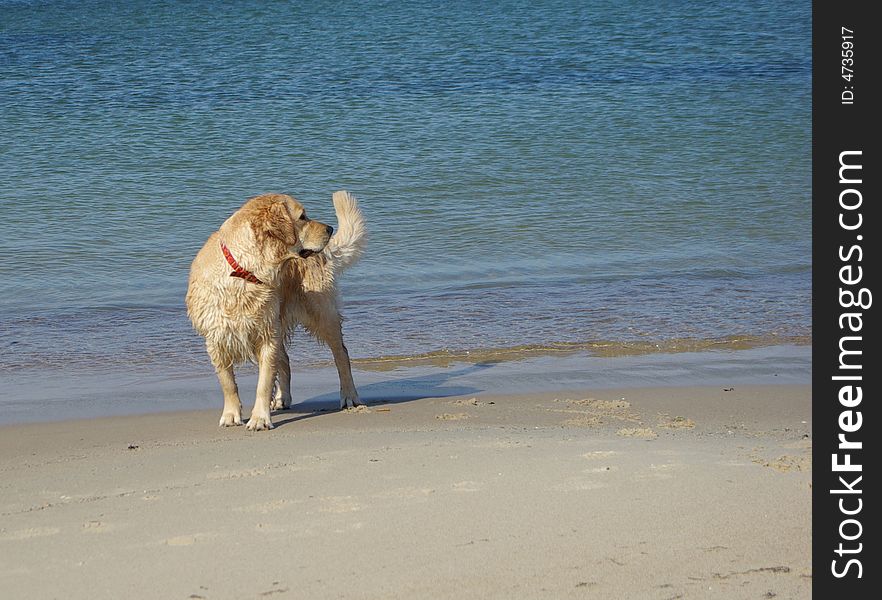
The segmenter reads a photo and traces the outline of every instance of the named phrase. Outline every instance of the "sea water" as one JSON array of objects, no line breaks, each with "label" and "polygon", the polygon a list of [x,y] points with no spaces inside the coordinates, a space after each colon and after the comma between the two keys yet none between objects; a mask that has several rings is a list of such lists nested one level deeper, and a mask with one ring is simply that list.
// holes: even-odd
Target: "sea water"
[{"label": "sea water", "polygon": [[[0,1],[0,374],[148,372],[210,373],[208,360],[186,317],[184,299],[190,262],[208,235],[250,196],[269,191],[290,193],[303,202],[312,217],[336,225],[330,194],[344,188],[359,197],[371,235],[366,255],[341,280],[346,343],[356,361],[499,354],[567,348],[652,350],[805,342],[811,337],[811,5],[807,2],[563,2],[320,2]],[[331,354],[303,338],[295,338],[297,361],[328,361]]]}]

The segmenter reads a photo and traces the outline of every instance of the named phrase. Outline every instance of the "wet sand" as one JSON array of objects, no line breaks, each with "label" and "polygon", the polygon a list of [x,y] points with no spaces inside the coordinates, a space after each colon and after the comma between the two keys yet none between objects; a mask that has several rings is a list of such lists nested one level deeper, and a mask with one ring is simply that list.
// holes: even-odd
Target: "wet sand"
[{"label": "wet sand", "polygon": [[811,585],[811,390],[807,384],[753,385],[738,383],[724,385],[596,387],[529,393],[472,393],[433,397],[398,397],[354,411],[336,412],[318,400],[274,416],[276,430],[256,433],[215,427],[220,409],[0,426],[0,588],[8,598],[613,598],[809,598]]}]

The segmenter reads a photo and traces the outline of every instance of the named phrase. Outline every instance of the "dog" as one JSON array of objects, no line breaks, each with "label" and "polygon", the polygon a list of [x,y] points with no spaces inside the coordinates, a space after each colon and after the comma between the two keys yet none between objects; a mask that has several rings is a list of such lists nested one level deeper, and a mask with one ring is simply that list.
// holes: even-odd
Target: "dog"
[{"label": "dog", "polygon": [[242,407],[234,374],[234,366],[249,361],[257,363],[259,371],[255,404],[246,428],[253,431],[272,429],[271,410],[290,408],[290,361],[284,346],[287,338],[299,324],[331,349],[340,380],[340,408],[361,405],[352,377],[350,361],[342,336],[342,318],[339,311],[336,280],[341,270],[353,264],[363,252],[366,236],[364,220],[356,199],[348,192],[340,191],[332,194],[339,227],[336,234],[331,226],[309,219],[302,204],[290,196],[279,194],[266,194],[249,199],[210,236],[192,262],[186,297],[187,313],[194,328],[205,340],[207,352],[216,371],[224,397],[224,406],[219,426],[242,425]]}]

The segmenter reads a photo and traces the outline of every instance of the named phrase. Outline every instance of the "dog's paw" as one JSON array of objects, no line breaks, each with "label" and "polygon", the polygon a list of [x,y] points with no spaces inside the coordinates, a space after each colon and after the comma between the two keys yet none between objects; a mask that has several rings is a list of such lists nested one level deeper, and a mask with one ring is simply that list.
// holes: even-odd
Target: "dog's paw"
[{"label": "dog's paw", "polygon": [[224,427],[239,426],[243,424],[240,412],[223,412],[219,422],[219,427]]},{"label": "dog's paw", "polygon": [[276,396],[271,400],[271,404],[270,406],[271,410],[287,410],[290,408],[292,401],[291,395],[289,394],[282,395],[282,394],[277,392]]},{"label": "dog's paw", "polygon": [[359,398],[357,392],[352,392],[347,394],[341,392],[340,409],[347,409],[354,408],[357,406],[362,406],[365,404]]},{"label": "dog's paw", "polygon": [[246,426],[246,430],[252,431],[269,430],[274,428],[269,415],[262,415],[252,414]]}]

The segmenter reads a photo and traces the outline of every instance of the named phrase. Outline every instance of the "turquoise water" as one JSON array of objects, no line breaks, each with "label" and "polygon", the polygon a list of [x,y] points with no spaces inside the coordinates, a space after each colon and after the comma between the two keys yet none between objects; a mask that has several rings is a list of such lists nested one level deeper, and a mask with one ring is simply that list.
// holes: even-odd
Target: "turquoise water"
[{"label": "turquoise water", "polygon": [[373,2],[33,2],[0,0],[0,347],[0,372],[143,369],[203,372],[210,368],[198,337],[191,331],[183,306],[189,263],[209,233],[249,196],[268,191],[289,192],[304,202],[313,217],[334,223],[331,192],[345,188],[359,196],[371,230],[368,253],[342,280],[347,341],[353,356],[363,358],[539,345],[797,338],[811,336],[811,270],[811,5],[807,2]]}]

